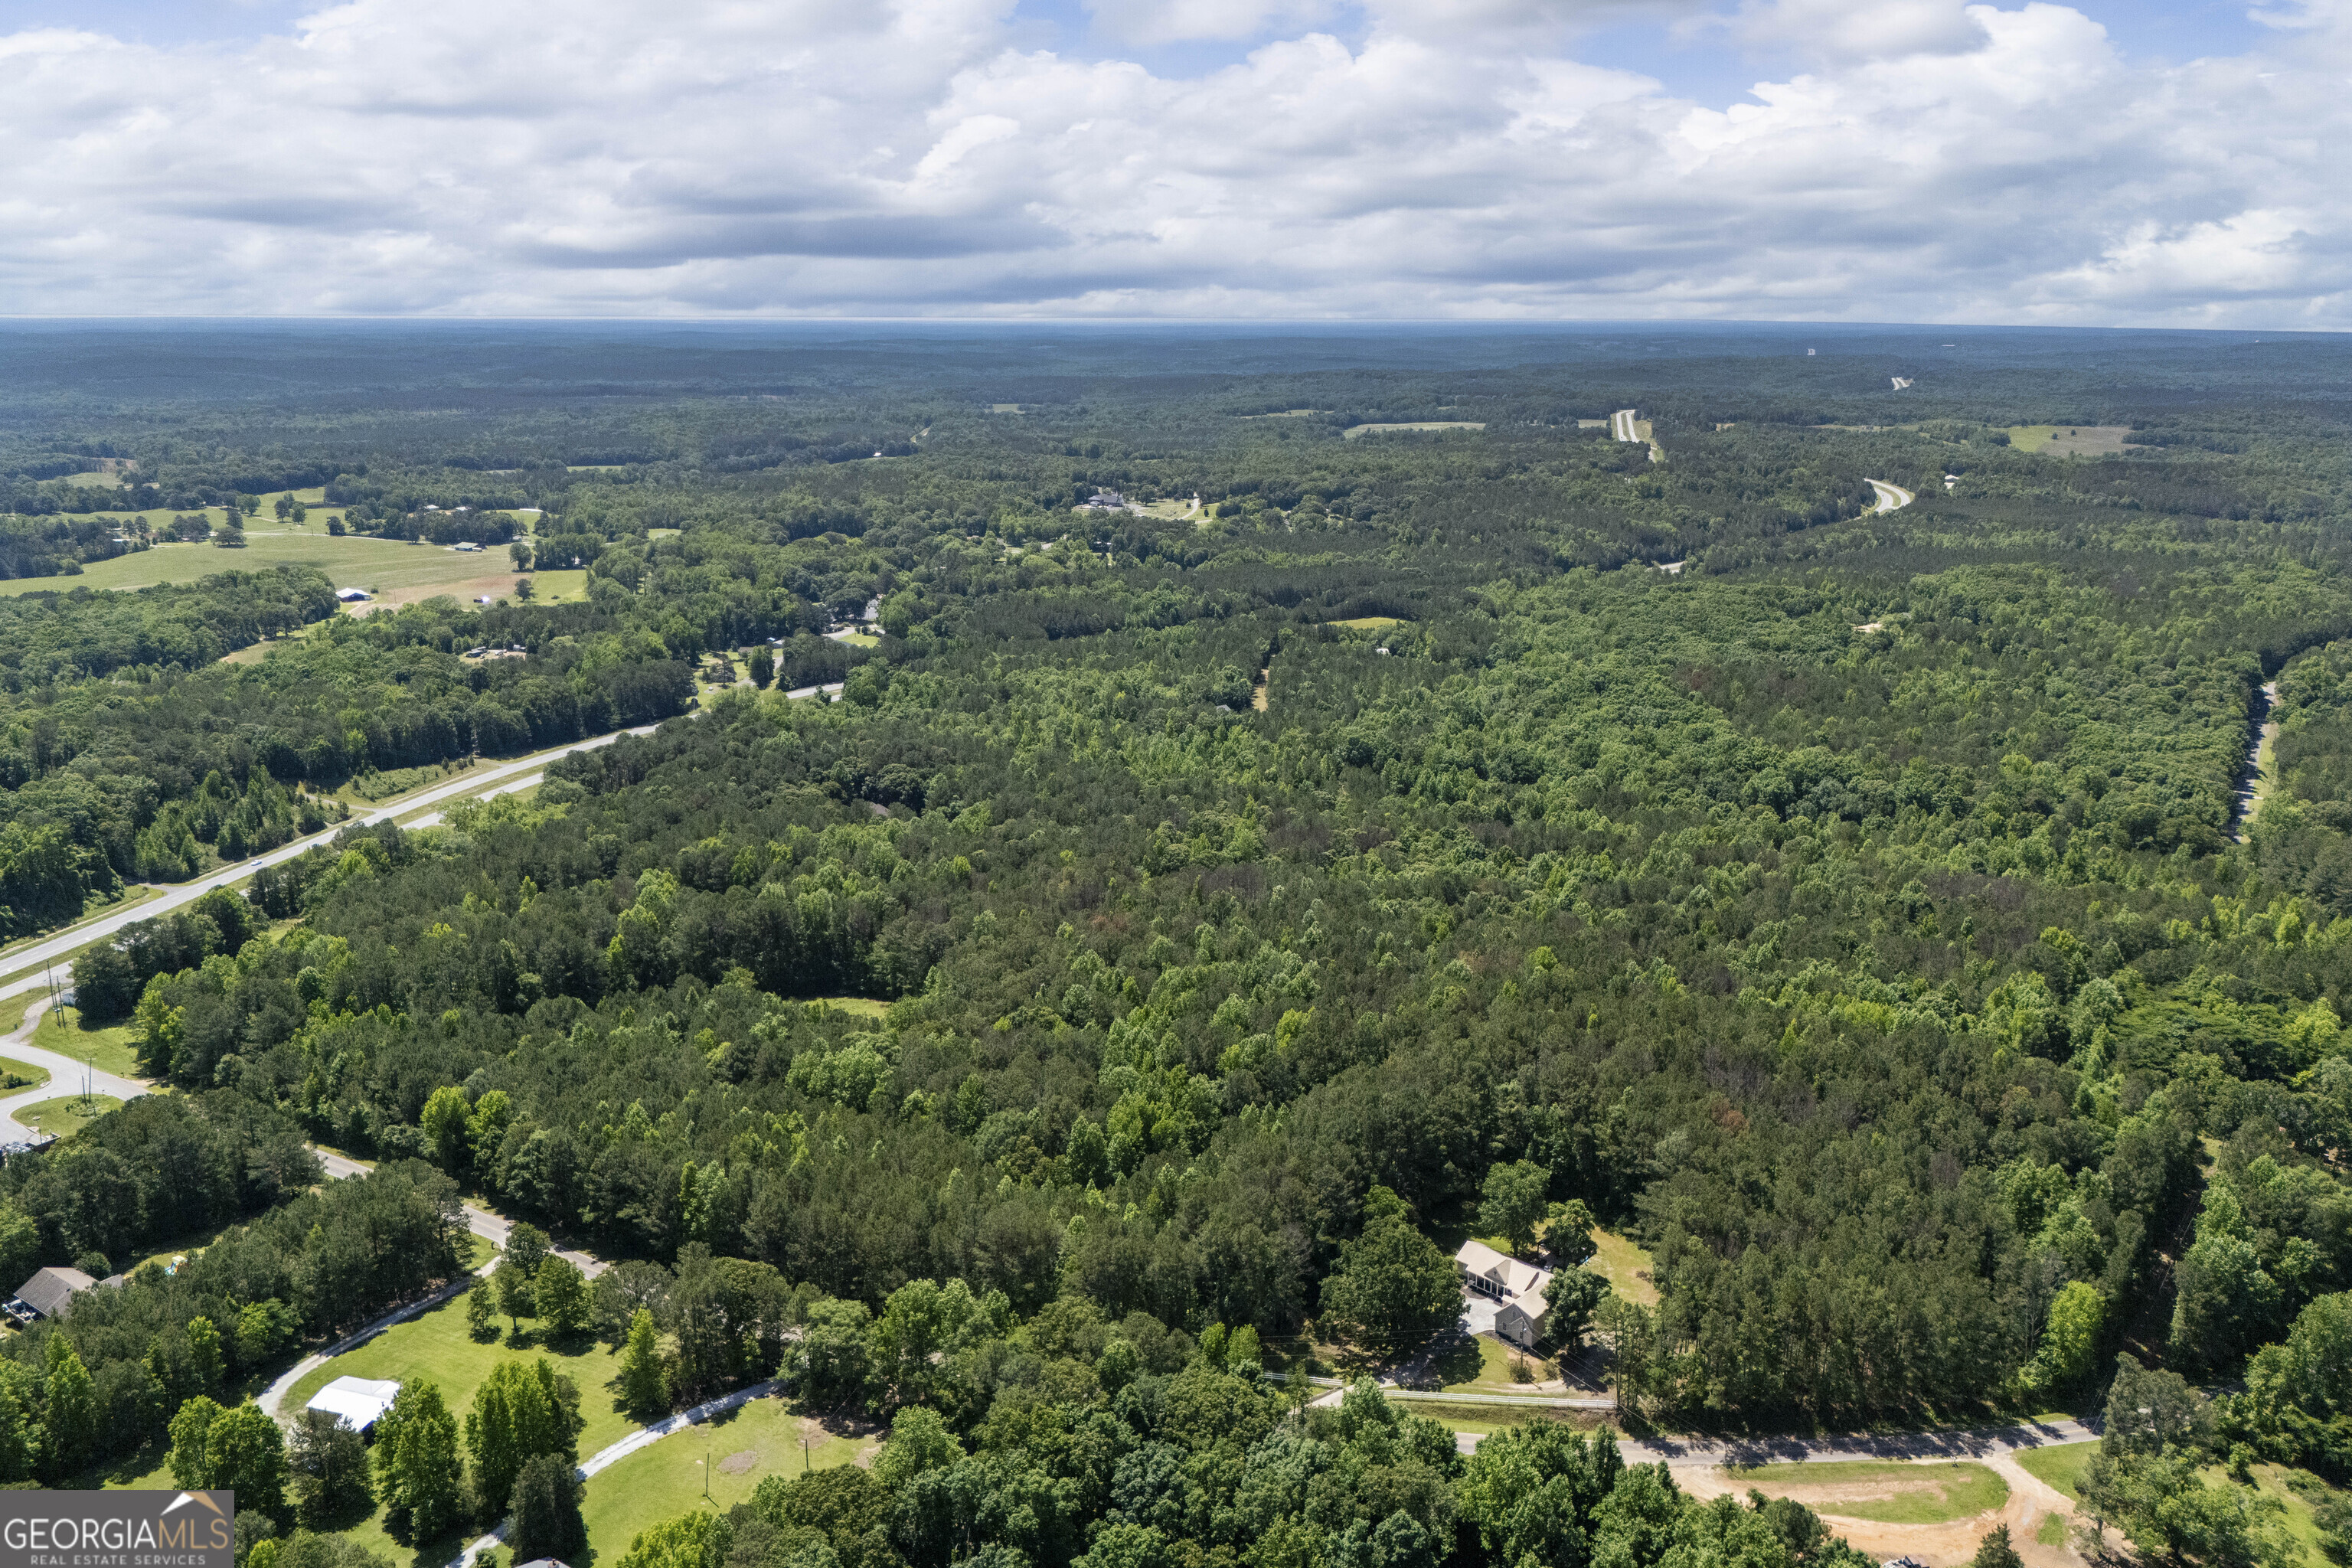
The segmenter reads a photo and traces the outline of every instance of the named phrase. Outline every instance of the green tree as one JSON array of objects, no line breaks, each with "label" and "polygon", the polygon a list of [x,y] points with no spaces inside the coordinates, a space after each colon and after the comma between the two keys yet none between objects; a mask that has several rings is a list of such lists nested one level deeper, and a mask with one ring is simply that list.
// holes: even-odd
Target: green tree
[{"label": "green tree", "polygon": [[587,1282],[579,1268],[566,1259],[551,1254],[541,1262],[535,1278],[533,1294],[538,1315],[551,1334],[568,1336],[584,1332],[588,1324],[590,1302]]},{"label": "green tree", "polygon": [[868,1333],[869,1369],[885,1408],[927,1399],[940,1361],[961,1347],[967,1335],[975,1326],[985,1328],[988,1321],[962,1279],[950,1279],[944,1286],[929,1279],[916,1279],[890,1293]]},{"label": "green tree", "polygon": [[33,1478],[38,1449],[37,1404],[32,1370],[14,1363],[0,1363],[0,1483],[20,1482]]},{"label": "green tree", "polygon": [[654,1318],[649,1309],[638,1308],[632,1316],[618,1373],[624,1409],[638,1421],[651,1421],[668,1410],[669,1392]]},{"label": "green tree", "polygon": [[100,1420],[91,1378],[79,1354],[63,1332],[51,1331],[45,1352],[44,1467],[51,1480],[61,1480],[76,1472],[92,1458]]},{"label": "green tree", "polygon": [[2005,1523],[1997,1525],[1982,1538],[1971,1560],[1970,1568],[2023,1568],[2022,1559],[2015,1548],[2008,1527]]},{"label": "green tree", "polygon": [[509,543],[509,552],[515,573],[522,573],[530,570],[533,558],[530,545],[526,541],[519,539]]},{"label": "green tree", "polygon": [[2063,1390],[2077,1387],[2095,1369],[2098,1340],[2104,1325],[2105,1302],[2096,1289],[2080,1280],[2069,1282],[2053,1296],[2046,1315],[2044,1331],[2025,1375],[2036,1389]]},{"label": "green tree", "polygon": [[1322,1284],[1322,1303],[1326,1323],[1334,1331],[1367,1347],[1392,1350],[1417,1344],[1458,1320],[1462,1309],[1461,1280],[1453,1259],[1398,1215],[1376,1216],[1358,1237],[1342,1246],[1338,1268]]},{"label": "green tree", "polygon": [[329,1412],[306,1409],[298,1413],[290,1427],[288,1464],[296,1511],[302,1522],[316,1528],[329,1528],[338,1521],[364,1516],[373,1505],[367,1448],[361,1434],[341,1416]]},{"label": "green tree", "polygon": [[184,1401],[168,1426],[170,1447],[166,1461],[175,1485],[185,1489],[212,1489],[208,1441],[211,1427],[223,1413],[223,1407],[209,1396],[198,1394]]},{"label": "green tree", "polygon": [[510,1256],[499,1262],[493,1273],[493,1277],[499,1310],[509,1317],[511,1337],[520,1340],[520,1317],[535,1313],[532,1277]]},{"label": "green tree", "polygon": [[226,1361],[220,1333],[208,1317],[199,1316],[188,1321],[185,1331],[190,1374],[198,1389],[209,1391],[220,1388],[226,1374]]},{"label": "green tree", "polygon": [[495,1337],[493,1320],[498,1309],[494,1288],[488,1276],[476,1273],[467,1292],[466,1308],[469,1334],[478,1341],[485,1341]]},{"label": "green tree", "polygon": [[871,1315],[861,1301],[823,1298],[807,1306],[801,1338],[792,1352],[792,1369],[802,1396],[816,1408],[835,1408],[864,1398],[869,1375],[868,1332]]},{"label": "green tree", "polygon": [[446,1171],[462,1180],[468,1173],[468,1134],[471,1106],[463,1088],[446,1086],[436,1089],[427,1100],[419,1117],[419,1125],[436,1161]]},{"label": "green tree", "polygon": [[1578,1346],[1610,1288],[1603,1277],[1573,1266],[1557,1270],[1544,1291],[1549,1309],[1545,1323],[1545,1336],[1564,1346]]},{"label": "green tree", "polygon": [[894,1415],[889,1436],[874,1463],[874,1475],[895,1494],[919,1475],[934,1470],[950,1469],[966,1457],[964,1450],[938,1412],[922,1406],[907,1406]]},{"label": "green tree", "polygon": [[749,676],[755,688],[765,689],[772,684],[775,675],[775,661],[772,653],[763,646],[753,649],[749,660]]},{"label": "green tree", "polygon": [[419,1543],[439,1539],[460,1522],[461,1469],[457,1421],[447,1409],[436,1384],[427,1376],[404,1379],[392,1405],[378,1424],[374,1455],[382,1496],[388,1508],[406,1513],[412,1539]]},{"label": "green tree", "polygon": [[617,1568],[704,1568],[712,1540],[726,1529],[726,1521],[719,1515],[697,1509],[637,1533],[620,1560]]},{"label": "green tree", "polygon": [[1596,1248],[1591,1236],[1596,1221],[1588,1207],[1581,1200],[1572,1199],[1549,1206],[1542,1239],[1546,1247],[1558,1266],[1580,1267],[1594,1255]]},{"label": "green tree", "polygon": [[524,1462],[516,1480],[509,1504],[511,1525],[508,1542],[517,1563],[546,1557],[566,1562],[579,1562],[589,1544],[581,1506],[582,1490],[572,1462],[553,1454],[537,1454]]},{"label": "green tree", "polygon": [[546,1232],[527,1222],[520,1222],[511,1227],[505,1248],[507,1258],[520,1268],[526,1279],[534,1279],[542,1263],[553,1250],[552,1243]]},{"label": "green tree", "polygon": [[530,1362],[510,1359],[495,1367],[478,1391],[465,1425],[466,1440],[482,1495],[496,1498],[510,1496],[524,1462],[535,1455],[555,1455],[569,1468],[577,1464],[576,1439],[582,1426],[577,1388],[543,1356]]},{"label": "green tree", "polygon": [[2247,1487],[2207,1484],[2199,1474],[2203,1457],[2187,1452],[2169,1455],[2136,1451],[2116,1456],[2103,1452],[2091,1458],[2078,1484],[2081,1499],[2097,1521],[2116,1523],[2140,1552],[2176,1563],[2193,1562],[2204,1568],[2285,1568],[2301,1555],[2281,1525],[2284,1504]]},{"label": "green tree", "polygon": [[255,1404],[248,1401],[221,1414],[211,1424],[206,1438],[207,1465],[215,1488],[235,1489],[239,1510],[251,1508],[274,1518],[283,1511],[287,1465],[284,1439],[277,1424]]},{"label": "green tree", "polygon": [[1535,1163],[1523,1160],[1492,1166],[1485,1181],[1479,1209],[1480,1223],[1489,1234],[1504,1236],[1514,1254],[1522,1251],[1531,1241],[1547,1211],[1546,1194],[1550,1173]]}]

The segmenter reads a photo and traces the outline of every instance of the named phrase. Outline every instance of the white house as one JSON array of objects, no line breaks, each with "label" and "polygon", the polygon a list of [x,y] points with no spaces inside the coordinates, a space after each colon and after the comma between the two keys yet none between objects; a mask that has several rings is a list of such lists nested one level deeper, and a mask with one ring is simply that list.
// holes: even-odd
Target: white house
[{"label": "white house", "polygon": [[1552,1271],[1510,1258],[1474,1240],[1465,1242],[1454,1257],[1464,1277],[1465,1289],[1496,1302],[1496,1331],[1499,1337],[1530,1349],[1542,1338],[1549,1305],[1544,1295],[1553,1278]]},{"label": "white house", "polygon": [[391,1406],[402,1385],[395,1380],[368,1380],[345,1375],[332,1380],[308,1402],[307,1409],[328,1412],[342,1418],[356,1430],[365,1435]]}]

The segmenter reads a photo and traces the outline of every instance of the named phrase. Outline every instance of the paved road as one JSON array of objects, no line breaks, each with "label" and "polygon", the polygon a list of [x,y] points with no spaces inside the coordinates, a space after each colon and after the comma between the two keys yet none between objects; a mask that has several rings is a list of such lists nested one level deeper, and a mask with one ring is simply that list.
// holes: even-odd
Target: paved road
[{"label": "paved road", "polygon": [[1877,502],[1872,510],[1874,513],[1890,512],[1912,503],[1916,498],[1914,493],[1887,482],[1873,479],[1866,480],[1877,496]]},{"label": "paved road", "polygon": [[[1789,1437],[1731,1439],[1619,1438],[1619,1450],[1628,1463],[1664,1462],[1679,1468],[1854,1460],[1983,1459],[2041,1447],[2094,1440],[2099,1433],[2080,1421],[2065,1419],[1951,1431],[1892,1434],[1854,1434],[1810,1439]],[[1463,1453],[1475,1452],[1481,1435],[1459,1432],[1456,1444]]]},{"label": "paved road", "polygon": [[[51,1076],[47,1084],[0,1099],[0,1143],[37,1142],[45,1135],[15,1121],[13,1112],[18,1108],[80,1091],[85,1082],[85,1065],[77,1058],[26,1044],[37,1027],[47,1000],[45,996],[24,1015],[22,1025],[0,1041],[0,1054],[48,1069]],[[125,1100],[145,1094],[150,1086],[144,1081],[92,1070],[87,1076],[90,1091]]]},{"label": "paved road", "polygon": [[[263,867],[278,864],[328,841],[346,827],[389,822],[443,801],[481,794],[522,773],[542,770],[554,757],[601,748],[625,735],[649,735],[656,726],[648,725],[614,732],[533,756],[471,769],[451,781],[222,869],[191,882],[169,886],[157,898],[85,924],[0,958],[0,970],[9,971],[61,959],[100,937],[112,936],[132,922],[162,917],[214,889],[238,882]],[[44,988],[44,975],[35,973],[13,984],[0,985],[0,999]]]}]

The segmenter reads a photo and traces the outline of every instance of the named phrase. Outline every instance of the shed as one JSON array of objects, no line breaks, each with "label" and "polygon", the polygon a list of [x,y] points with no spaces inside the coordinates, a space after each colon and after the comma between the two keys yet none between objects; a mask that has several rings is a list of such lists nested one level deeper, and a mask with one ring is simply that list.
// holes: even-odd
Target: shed
[{"label": "shed", "polygon": [[355,603],[367,601],[372,597],[367,591],[355,587],[346,587],[337,591],[336,596],[341,603]]},{"label": "shed", "polygon": [[343,1375],[331,1381],[308,1402],[306,1409],[327,1412],[341,1417],[358,1431],[365,1435],[391,1406],[402,1385],[396,1380],[370,1380]]}]

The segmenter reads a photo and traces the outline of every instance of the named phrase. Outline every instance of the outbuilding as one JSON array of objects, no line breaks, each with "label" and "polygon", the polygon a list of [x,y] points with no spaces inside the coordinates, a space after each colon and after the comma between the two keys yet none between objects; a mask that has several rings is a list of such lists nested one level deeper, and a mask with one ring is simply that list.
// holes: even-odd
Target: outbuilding
[{"label": "outbuilding", "polygon": [[402,1385],[396,1380],[370,1380],[343,1375],[331,1381],[309,1401],[305,1408],[337,1415],[362,1435],[366,1435],[391,1406]]}]

